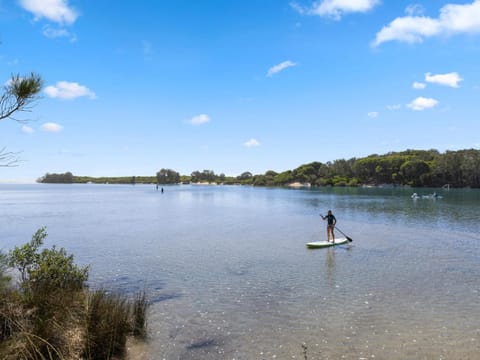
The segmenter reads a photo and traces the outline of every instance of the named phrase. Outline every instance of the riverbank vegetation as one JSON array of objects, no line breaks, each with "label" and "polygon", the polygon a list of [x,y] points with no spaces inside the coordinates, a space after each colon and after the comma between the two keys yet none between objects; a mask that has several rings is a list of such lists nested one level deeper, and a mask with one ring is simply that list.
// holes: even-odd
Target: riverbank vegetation
[{"label": "riverbank vegetation", "polygon": [[[127,337],[134,336],[144,339],[146,335],[146,322],[147,302],[144,292],[131,299],[102,290],[89,290],[86,284],[88,277],[88,267],[78,267],[73,260],[73,255],[68,255],[63,248],[40,249],[47,234],[45,228],[41,228],[33,236],[31,241],[22,246],[16,247],[7,254],[0,254],[0,358],[5,360],[22,359],[110,359],[114,357],[120,358],[125,354]],[[11,276],[17,279],[18,283],[14,285]]]},{"label": "riverbank vegetation", "polygon": [[294,183],[308,184],[314,186],[351,186],[388,184],[398,186],[433,187],[440,187],[447,184],[451,187],[461,188],[465,187],[480,188],[480,150],[470,149],[464,150],[440,152],[436,150],[408,150],[401,152],[392,152],[381,155],[374,154],[361,158],[341,159],[326,163],[314,162],[302,165],[295,169],[282,172],[268,171],[264,174],[255,175],[247,171],[235,177],[215,174],[212,170],[195,171],[189,175],[181,175],[173,169],[162,169],[154,176],[109,177],[96,178],[75,176],[69,172],[62,174],[47,174],[37,181],[44,183],[106,183],[129,184],[143,183],[152,184],[204,183],[235,184],[261,186],[284,186]]}]

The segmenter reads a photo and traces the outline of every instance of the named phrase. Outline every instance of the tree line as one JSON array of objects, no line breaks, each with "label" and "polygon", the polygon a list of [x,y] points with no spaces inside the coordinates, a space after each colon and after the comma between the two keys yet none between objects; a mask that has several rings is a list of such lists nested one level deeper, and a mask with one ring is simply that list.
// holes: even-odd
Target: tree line
[{"label": "tree line", "polygon": [[480,188],[480,150],[472,149],[441,152],[433,150],[408,150],[400,152],[390,152],[382,155],[374,154],[361,158],[341,159],[324,163],[320,162],[314,162],[302,165],[292,170],[288,170],[280,173],[270,170],[263,174],[255,175],[248,171],[236,176],[227,176],[223,173],[217,174],[211,170],[195,171],[188,175],[181,175],[174,170],[162,168],[155,176],[111,177],[96,178],[75,176],[69,172],[62,174],[47,174],[37,181],[45,183],[120,183],[127,184],[146,183],[150,184],[207,183],[252,185],[257,186],[284,186],[296,182],[313,186],[349,186],[389,184],[394,186],[439,187],[448,184],[452,187],[465,187]]}]

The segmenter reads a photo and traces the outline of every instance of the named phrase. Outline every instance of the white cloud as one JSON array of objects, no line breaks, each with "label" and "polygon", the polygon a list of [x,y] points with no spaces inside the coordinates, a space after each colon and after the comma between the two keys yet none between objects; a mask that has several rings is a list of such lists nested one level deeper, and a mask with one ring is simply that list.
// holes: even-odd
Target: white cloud
[{"label": "white cloud", "polygon": [[59,124],[51,122],[47,122],[49,123],[46,123],[41,126],[41,130],[48,132],[59,132],[63,130],[63,126],[59,125]]},{"label": "white cloud", "polygon": [[201,125],[210,122],[210,117],[206,114],[202,114],[195,116],[190,119],[189,122],[190,123],[194,125]]},{"label": "white cloud", "polygon": [[40,18],[45,18],[51,21],[61,24],[72,24],[75,22],[79,15],[74,9],[70,7],[67,0],[19,0],[20,5],[26,10],[32,13],[35,17],[36,21],[42,19]]},{"label": "white cloud", "polygon": [[88,97],[91,99],[96,99],[96,94],[92,91],[86,87],[75,82],[59,81],[61,82],[57,82],[55,86],[47,86],[44,90],[48,97],[55,98],[66,99],[71,100],[80,97]]},{"label": "white cloud", "polygon": [[358,12],[363,13],[368,11],[380,3],[380,0],[323,0],[319,2],[316,2],[310,7],[305,8],[296,3],[291,4],[292,8],[301,14],[316,15],[325,17],[329,17],[335,20],[340,20],[343,15],[349,13],[354,13]]},{"label": "white cloud", "polygon": [[423,111],[423,110],[435,107],[439,102],[435,99],[431,98],[419,97],[414,100],[406,106],[415,111]]},{"label": "white cloud", "polygon": [[71,33],[67,30],[63,28],[52,28],[52,27],[48,25],[44,26],[44,27],[42,32],[45,37],[50,38],[60,38],[62,37],[69,38],[71,42],[75,42],[77,39],[76,35],[75,35]]},{"label": "white cloud", "polygon": [[297,65],[297,64],[289,60],[287,60],[270,68],[268,71],[267,76],[272,76],[277,73],[286,69],[290,67],[293,67]]},{"label": "white cloud", "polygon": [[23,125],[21,129],[22,132],[28,134],[30,134],[34,132],[34,129],[28,126],[24,125]]},{"label": "white cloud", "polygon": [[260,142],[257,140],[253,138],[252,138],[247,141],[243,143],[244,146],[248,148],[256,147],[260,146]]},{"label": "white cloud", "polygon": [[385,107],[389,110],[398,110],[403,106],[400,104],[394,104],[392,105],[388,105]]},{"label": "white cloud", "polygon": [[413,43],[422,42],[424,37],[428,37],[436,35],[440,32],[438,21],[425,17],[415,17],[407,16],[409,17],[398,18],[394,20],[387,26],[383,27],[381,31],[377,33],[376,38],[372,45],[377,46],[385,42],[396,40],[402,42]]},{"label": "white cloud", "polygon": [[395,18],[389,25],[385,26],[376,34],[376,38],[372,43],[373,46],[378,46],[384,42],[393,41],[397,41],[411,43],[421,43],[425,38],[442,35],[453,35],[463,33],[480,33],[480,0],[476,0],[469,4],[447,4],[440,9],[440,14],[438,18],[434,18],[423,16],[410,16]]},{"label": "white cloud", "polygon": [[379,112],[374,111],[372,112],[368,112],[367,115],[368,117],[373,118],[377,118],[379,116]]},{"label": "white cloud", "polygon": [[418,82],[414,82],[412,85],[412,86],[414,89],[418,89],[419,90],[424,89],[426,88],[426,84],[424,83]]},{"label": "white cloud", "polygon": [[460,75],[456,72],[450,72],[452,73],[440,74],[433,75],[430,73],[426,73],[425,76],[425,81],[437,84],[457,88],[459,87],[459,83],[464,80],[459,76]]}]

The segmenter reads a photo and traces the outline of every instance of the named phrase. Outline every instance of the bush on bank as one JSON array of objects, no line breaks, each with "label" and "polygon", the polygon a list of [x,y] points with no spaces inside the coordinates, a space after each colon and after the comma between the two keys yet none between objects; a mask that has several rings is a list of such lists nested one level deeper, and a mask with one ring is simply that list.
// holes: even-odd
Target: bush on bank
[{"label": "bush on bank", "polygon": [[[102,290],[93,291],[88,289],[86,282],[88,278],[88,267],[79,267],[74,262],[73,255],[68,255],[63,248],[40,249],[47,234],[46,228],[41,228],[32,237],[31,241],[19,247],[15,247],[9,254],[0,254],[0,359],[111,359],[125,354],[127,336],[146,337],[146,323],[147,301],[144,291],[132,299]],[[12,284],[12,280],[8,273],[14,271],[18,276],[18,284]]]}]

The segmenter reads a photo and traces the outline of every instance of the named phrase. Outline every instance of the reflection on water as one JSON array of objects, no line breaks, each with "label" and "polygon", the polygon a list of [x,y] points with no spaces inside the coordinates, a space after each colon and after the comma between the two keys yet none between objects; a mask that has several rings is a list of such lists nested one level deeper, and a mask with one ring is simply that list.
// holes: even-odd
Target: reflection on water
[{"label": "reflection on water", "polygon": [[[149,324],[152,339],[131,356],[138,359],[302,359],[304,343],[309,359],[475,359],[480,351],[480,270],[480,243],[478,217],[480,194],[478,190],[436,190],[444,198],[411,200],[414,191],[420,194],[434,192],[427,189],[368,189],[334,188],[302,190],[234,187],[182,186],[165,187],[165,193],[156,192],[153,186],[111,186],[0,185],[0,248],[5,250],[28,240],[38,227],[46,225],[49,233],[47,243],[65,247],[82,264],[91,264],[91,285],[113,287],[130,293],[146,287],[152,302]],[[340,227],[355,242],[326,249],[306,250],[305,242],[325,239],[325,224],[318,215],[332,208]]]}]

